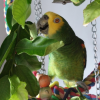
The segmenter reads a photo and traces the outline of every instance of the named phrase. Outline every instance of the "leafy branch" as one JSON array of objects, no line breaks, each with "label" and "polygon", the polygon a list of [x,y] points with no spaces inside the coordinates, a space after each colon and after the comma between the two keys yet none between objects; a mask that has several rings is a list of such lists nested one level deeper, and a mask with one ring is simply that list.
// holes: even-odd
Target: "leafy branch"
[{"label": "leafy branch", "polygon": [[[39,70],[41,67],[41,62],[38,61],[37,55],[41,56],[46,55],[47,55],[60,47],[64,45],[62,41],[57,41],[52,39],[48,39],[43,37],[39,37],[37,33],[37,31],[35,23],[28,21],[25,20],[30,16],[31,12],[31,1],[33,0],[14,0],[13,4],[8,8],[6,16],[7,23],[10,29],[11,30],[10,35],[7,36],[3,42],[0,48],[0,67],[3,66],[3,69],[1,73],[0,74],[0,100],[28,100],[28,95],[35,97],[39,92],[40,87],[38,82],[36,78],[32,73],[33,70]],[[5,65],[4,63],[5,60]]]}]

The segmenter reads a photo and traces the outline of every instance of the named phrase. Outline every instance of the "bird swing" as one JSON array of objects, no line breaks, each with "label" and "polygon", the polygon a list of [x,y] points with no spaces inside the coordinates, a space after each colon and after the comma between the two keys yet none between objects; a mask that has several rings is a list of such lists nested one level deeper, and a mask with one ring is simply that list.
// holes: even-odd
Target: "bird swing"
[{"label": "bird swing", "polygon": [[[49,79],[48,75],[44,75],[45,73],[45,64],[44,59],[46,58],[42,57],[41,58],[42,66],[40,70],[40,75],[41,73],[40,77],[39,75],[36,70],[35,72],[34,70],[33,74],[37,77],[38,75],[38,77],[39,82],[41,78],[41,81],[46,82],[48,83],[45,85],[44,85],[40,83],[40,87],[41,87],[39,94],[39,96],[35,98],[29,98],[29,100],[33,100],[33,99],[37,100],[41,100],[50,99],[57,100],[61,99],[66,100],[100,100],[100,93],[98,93],[99,89],[100,89],[99,86],[100,82],[99,81],[100,73],[99,75],[100,69],[100,62],[98,65],[97,60],[97,56],[96,52],[97,54],[96,45],[97,47],[96,42],[96,31],[93,29],[96,28],[96,24],[93,24],[93,22],[90,24],[92,24],[93,38],[94,48],[95,56],[94,54],[95,60],[95,67],[94,71],[91,72],[83,81],[87,86],[89,90],[90,90],[95,84],[97,89],[97,93],[96,95],[90,94],[86,94],[84,89],[79,85],[74,88],[63,87],[59,86],[59,82],[57,82],[57,81],[50,84],[50,77]],[[34,3],[35,10],[36,20],[37,22],[41,17],[42,15],[41,0],[35,0]],[[8,6],[14,1],[12,0],[4,0],[5,4],[4,2],[4,17],[6,18],[6,13]],[[53,3],[61,3],[65,4],[71,1],[69,0],[54,0]],[[9,27],[5,24],[6,30],[8,35],[10,32],[10,31]],[[43,79],[45,78],[42,79],[42,76],[48,78],[44,81]],[[6,23],[6,19],[5,21],[5,23]],[[48,92],[45,92],[46,91]]]}]

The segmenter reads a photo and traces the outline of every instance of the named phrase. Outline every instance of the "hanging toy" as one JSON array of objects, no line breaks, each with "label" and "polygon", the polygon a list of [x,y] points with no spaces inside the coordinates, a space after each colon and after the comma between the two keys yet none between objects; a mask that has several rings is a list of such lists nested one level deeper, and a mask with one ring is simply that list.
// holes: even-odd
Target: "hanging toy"
[{"label": "hanging toy", "polygon": [[39,82],[40,87],[39,96],[42,100],[50,100],[52,95],[52,91],[50,87],[49,88],[50,82],[50,77],[48,75],[42,74],[37,74],[37,71],[33,71],[33,73],[36,77]]},{"label": "hanging toy", "polygon": [[84,41],[76,36],[75,33],[69,25],[67,21],[64,18],[57,14],[52,12],[48,12],[44,14],[42,18],[41,17],[37,24],[37,29],[41,31],[47,38],[54,39],[59,41],[63,41],[65,45],[57,50],[51,53],[50,53],[49,57],[49,61],[48,74],[49,75],[51,79],[56,76],[61,79],[63,80],[67,87],[71,87],[76,85],[74,84],[78,84],[80,85],[87,91],[88,91],[87,87],[83,81],[82,83],[84,70],[86,66],[86,51],[84,43]]},{"label": "hanging toy", "polygon": [[[80,86],[78,86],[78,92],[76,88],[72,88],[64,87],[64,88],[60,86],[59,87],[59,82],[57,81],[54,82],[49,85],[50,88],[45,88],[44,89],[42,88],[41,87],[41,91],[39,95],[41,94],[42,91],[45,91],[45,90],[46,89],[49,90],[51,87],[52,93],[51,100],[67,100],[65,99],[70,100],[80,100],[80,98],[85,98],[81,100],[96,100],[96,96],[92,94],[87,94],[83,93],[85,92],[83,88]],[[83,81],[87,86],[89,91],[94,85],[95,87],[95,74],[93,70],[90,74],[91,75],[88,75]],[[39,96],[40,98],[36,98],[37,100],[40,99],[41,100],[41,98],[42,96],[43,98],[43,95],[47,95],[46,94],[45,92],[43,93],[45,94],[41,95],[41,97]],[[98,65],[99,73],[100,71],[100,62]],[[37,71],[32,72],[37,76],[39,74],[35,74],[38,72]],[[100,100],[100,96],[99,95],[98,100]],[[32,100],[34,99],[30,99],[28,100]],[[47,99],[45,96],[46,100],[47,100]],[[99,75],[100,77],[100,74]]]},{"label": "hanging toy", "polygon": [[51,99],[52,93],[50,86],[49,88],[50,83],[50,79],[48,75],[41,75],[39,79],[40,90],[39,93],[41,99],[44,100],[50,100]]},{"label": "hanging toy", "polygon": [[39,95],[42,100],[50,100],[52,95],[52,92],[50,87],[49,86],[47,87],[41,88],[39,92]]},{"label": "hanging toy", "polygon": [[50,77],[47,75],[41,75],[39,79],[39,82],[40,88],[48,87],[50,84]]}]

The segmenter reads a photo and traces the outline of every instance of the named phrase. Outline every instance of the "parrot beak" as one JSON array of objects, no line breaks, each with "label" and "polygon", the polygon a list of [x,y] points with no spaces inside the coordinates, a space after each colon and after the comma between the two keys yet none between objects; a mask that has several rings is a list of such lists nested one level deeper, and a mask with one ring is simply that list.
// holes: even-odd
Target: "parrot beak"
[{"label": "parrot beak", "polygon": [[39,35],[39,31],[40,32],[44,34],[48,34],[48,27],[49,29],[48,21],[49,17],[47,15],[43,15],[41,19],[40,17],[40,19],[37,23],[37,31]]}]

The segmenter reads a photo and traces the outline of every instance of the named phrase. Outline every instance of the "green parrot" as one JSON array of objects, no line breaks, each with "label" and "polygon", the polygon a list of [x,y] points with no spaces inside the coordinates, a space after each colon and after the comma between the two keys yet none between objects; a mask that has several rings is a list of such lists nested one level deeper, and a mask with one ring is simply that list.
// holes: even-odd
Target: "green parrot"
[{"label": "green parrot", "polygon": [[46,38],[55,39],[59,41],[63,41],[64,42],[64,46],[49,54],[49,61],[48,74],[51,78],[52,80],[55,77],[62,79],[67,86],[67,87],[71,87],[77,85],[75,84],[81,85],[87,92],[88,90],[88,89],[85,83],[83,81],[82,83],[84,70],[86,66],[86,51],[85,47],[84,42],[83,40],[77,37],[72,29],[69,25],[68,23],[64,18],[57,14],[52,12],[48,12],[44,14],[37,23],[37,30],[44,34]]}]

